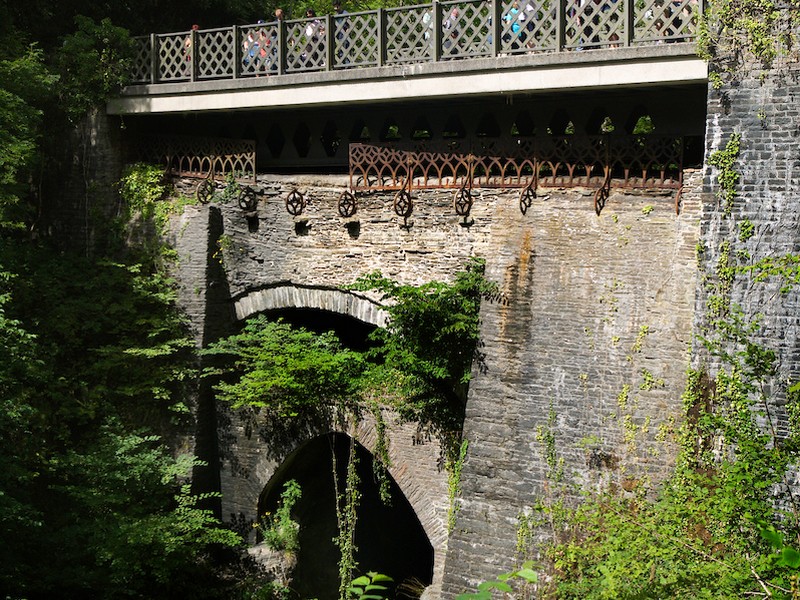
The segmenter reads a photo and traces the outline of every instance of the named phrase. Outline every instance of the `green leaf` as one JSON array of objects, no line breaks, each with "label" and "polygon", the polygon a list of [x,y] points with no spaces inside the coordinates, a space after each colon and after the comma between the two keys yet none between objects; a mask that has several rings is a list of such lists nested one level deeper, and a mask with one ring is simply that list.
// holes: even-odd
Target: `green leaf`
[{"label": "green leaf", "polygon": [[528,568],[524,568],[517,572],[517,576],[523,578],[529,582],[534,583],[538,581],[538,574],[534,571]]},{"label": "green leaf", "polygon": [[492,600],[491,592],[487,591],[480,591],[473,593],[463,593],[456,596],[456,600]]},{"label": "green leaf", "polygon": [[784,545],[783,539],[783,535],[775,530],[774,528],[768,528],[766,529],[761,529],[760,532],[761,536],[776,549],[781,549]]},{"label": "green leaf", "polygon": [[797,569],[800,565],[800,552],[797,551],[790,547],[784,547],[781,552],[781,563],[793,569]]}]

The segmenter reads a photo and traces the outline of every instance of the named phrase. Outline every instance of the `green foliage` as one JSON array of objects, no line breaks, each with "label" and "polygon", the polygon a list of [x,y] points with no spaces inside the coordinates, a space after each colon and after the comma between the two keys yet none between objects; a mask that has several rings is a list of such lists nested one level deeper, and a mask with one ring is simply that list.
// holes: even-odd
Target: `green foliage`
[{"label": "green foliage", "polygon": [[352,581],[348,590],[348,598],[351,600],[383,600],[388,597],[389,588],[384,583],[393,583],[392,577],[375,572],[368,572],[367,574],[356,578]]},{"label": "green foliage", "polygon": [[547,594],[557,598],[606,599],[671,598],[742,598],[750,595],[791,598],[794,556],[792,547],[775,554],[763,532],[770,531],[798,540],[800,526],[786,475],[798,459],[798,430],[793,427],[788,437],[778,438],[774,430],[759,423],[770,422],[763,382],[774,373],[775,354],[751,342],[756,324],[747,324],[733,312],[714,338],[705,340],[707,348],[727,366],[718,371],[713,382],[703,371],[690,371],[684,401],[687,415],[679,437],[680,451],[674,473],[653,501],[643,494],[610,492],[595,494],[571,513],[549,556],[556,576]]},{"label": "green foliage", "polygon": [[653,133],[655,130],[655,126],[650,115],[641,115],[637,120],[632,131],[633,135],[647,135]]},{"label": "green foliage", "polygon": [[445,467],[448,474],[448,511],[447,526],[448,534],[454,530],[457,516],[460,506],[459,504],[461,491],[461,473],[468,449],[468,440],[464,439],[460,445],[458,457]]},{"label": "green foliage", "polygon": [[777,257],[769,256],[763,258],[751,265],[743,266],[741,271],[754,274],[754,282],[762,282],[772,278],[777,278],[781,283],[780,290],[782,294],[786,294],[794,289],[800,282],[800,256],[792,254],[788,254]]},{"label": "green foliage", "polygon": [[733,205],[736,195],[736,188],[739,182],[740,175],[734,168],[739,157],[741,141],[741,134],[733,133],[730,137],[724,149],[719,150],[712,152],[708,159],[708,164],[717,167],[718,171],[717,181],[720,188],[719,194],[723,202],[724,212],[726,216],[730,216]]},{"label": "green foliage", "polygon": [[[28,196],[27,180],[36,167],[38,144],[42,136],[43,108],[50,102],[57,79],[45,70],[42,50],[32,46],[17,56],[6,57],[0,54],[0,228],[17,227],[30,218],[20,201]],[[0,35],[0,44],[8,38]]]},{"label": "green foliage", "polygon": [[[24,243],[0,243],[0,300],[0,449],[0,588],[15,597],[168,597],[186,593],[200,596],[223,588],[211,570],[210,546],[238,544],[238,536],[221,529],[210,512],[195,505],[209,496],[192,496],[183,484],[189,471],[203,466],[188,457],[175,460],[160,437],[148,432],[160,430],[180,431],[184,424],[186,383],[192,378],[193,345],[174,306],[175,294],[172,282],[151,265],[94,260]],[[47,569],[41,569],[41,556],[48,556]]]},{"label": "green foliage", "polygon": [[60,94],[66,112],[71,120],[76,121],[80,119],[90,110],[101,106],[129,80],[134,52],[133,42],[127,30],[114,26],[108,18],[103,18],[98,24],[88,17],[75,16],[77,31],[65,37],[62,48],[57,57],[58,66],[61,74]]},{"label": "green foliage", "polygon": [[273,515],[268,514],[262,518],[259,526],[264,543],[274,550],[295,553],[299,550],[299,524],[291,516],[292,509],[303,493],[296,480],[289,480],[284,485],[284,490],[281,494],[278,507]]},{"label": "green foliage", "polygon": [[[380,346],[370,355],[373,359],[382,361],[386,368],[399,374],[398,382],[404,398],[398,409],[407,419],[432,424],[439,433],[460,431],[467,385],[470,379],[473,361],[480,358],[477,354],[479,335],[479,312],[481,299],[495,297],[498,288],[483,277],[484,260],[473,258],[465,270],[457,274],[452,284],[432,282],[417,286],[399,284],[377,273],[360,278],[354,289],[378,291],[383,295],[384,307],[390,317],[386,328],[376,330],[373,337]],[[457,453],[457,444],[452,450]]]},{"label": "green foliage", "polygon": [[155,206],[157,202],[164,199],[170,188],[164,182],[164,172],[163,168],[143,163],[137,163],[127,166],[119,185],[120,194],[130,212],[136,212],[145,213],[144,217],[152,217]]},{"label": "green foliage", "polygon": [[728,77],[736,77],[741,75],[744,65],[751,61],[764,68],[770,68],[778,58],[787,53],[796,45],[796,28],[800,21],[800,8],[796,6],[781,6],[773,0],[710,0],[701,21],[698,39],[698,55],[712,63],[711,80],[715,88],[719,89],[723,82],[723,74]]},{"label": "green foliage", "polygon": [[356,408],[362,385],[362,375],[368,366],[362,353],[343,348],[332,331],[319,335],[303,329],[294,329],[286,323],[269,321],[264,315],[248,321],[241,333],[218,341],[202,351],[205,356],[220,357],[221,366],[206,369],[206,376],[226,375],[232,381],[221,381],[216,386],[219,399],[229,402],[235,407],[247,405],[265,408],[272,414],[279,417],[292,417],[302,414],[312,416],[319,407],[331,407]]},{"label": "green foliage", "polygon": [[492,600],[494,590],[504,594],[509,594],[515,591],[512,585],[516,582],[527,584],[535,584],[538,580],[538,575],[533,569],[533,563],[529,561],[523,564],[520,569],[499,575],[496,579],[480,583],[477,587],[477,592],[461,593],[456,596],[456,600]]},{"label": "green foliage", "polygon": [[[360,482],[357,470],[358,460],[355,447],[355,440],[350,437],[350,443],[344,493],[340,494],[336,489],[336,512],[338,528],[338,533],[334,541],[340,552],[339,569],[339,600],[348,600],[351,593],[351,587],[350,583],[353,577],[353,573],[358,566],[355,560],[355,553],[357,549],[355,542],[355,533],[357,522],[357,513],[361,498],[359,487]],[[334,473],[338,473],[334,458]]]},{"label": "green foliage", "polygon": [[740,222],[739,227],[739,239],[741,242],[745,242],[751,238],[754,234],[755,230],[755,226],[749,219],[745,219]]}]

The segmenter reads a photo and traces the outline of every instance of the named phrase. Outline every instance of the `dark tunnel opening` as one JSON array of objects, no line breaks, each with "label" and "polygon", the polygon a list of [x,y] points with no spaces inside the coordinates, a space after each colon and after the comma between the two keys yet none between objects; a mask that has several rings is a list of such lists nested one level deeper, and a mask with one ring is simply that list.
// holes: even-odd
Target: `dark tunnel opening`
[{"label": "dark tunnel opening", "polygon": [[280,319],[294,327],[301,327],[307,330],[317,333],[332,331],[336,334],[343,346],[358,351],[366,351],[371,345],[368,335],[375,330],[376,326],[347,315],[309,308],[283,308],[264,312],[271,321]]},{"label": "dark tunnel opening", "polygon": [[[338,485],[341,494],[344,489],[351,438],[343,434],[331,433],[312,440],[290,455],[263,491],[259,500],[258,515],[275,511],[286,482],[293,479],[300,485],[303,494],[292,510],[292,517],[300,524],[297,560],[290,586],[299,597],[323,600],[337,600],[339,587],[338,570],[339,552],[334,542],[337,532],[332,456],[336,458]],[[373,458],[370,452],[355,442],[361,498],[358,510],[355,536],[357,575],[372,571],[392,576],[395,587],[403,583],[419,589],[431,583],[433,574],[433,548],[413,509],[395,481],[389,476],[391,502],[387,505],[380,499],[379,486],[373,474]]]}]

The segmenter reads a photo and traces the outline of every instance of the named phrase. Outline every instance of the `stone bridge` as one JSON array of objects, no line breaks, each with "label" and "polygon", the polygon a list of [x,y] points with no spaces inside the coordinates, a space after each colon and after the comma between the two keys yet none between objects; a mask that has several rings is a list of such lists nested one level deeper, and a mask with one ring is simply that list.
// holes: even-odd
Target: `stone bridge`
[{"label": "stone bridge", "polygon": [[[262,313],[334,330],[356,342],[386,319],[376,298],[347,291],[356,278],[375,269],[404,284],[451,280],[473,255],[486,258],[488,278],[498,283],[505,301],[481,306],[483,363],[474,367],[463,432],[469,444],[455,528],[448,532],[449,486],[436,437],[385,412],[398,511],[369,508],[360,567],[418,578],[433,597],[449,597],[514,566],[519,527],[543,497],[568,491],[569,486],[631,485],[665,476],[675,453],[670,441],[680,406],[698,288],[695,251],[701,239],[708,67],[693,54],[699,4],[696,0],[531,0],[523,2],[460,0],[391,9],[141,37],[134,84],[108,105],[108,114],[125,116],[127,138],[176,175],[202,178],[183,181],[183,191],[211,202],[188,208],[173,224],[182,300],[201,346],[235,330],[246,318]],[[198,409],[197,451],[212,465],[204,483],[222,490],[222,516],[254,539],[252,523],[274,506],[284,481],[296,477],[310,493],[299,510],[316,534],[304,547],[332,537],[331,521],[313,501],[328,498],[332,463],[349,440],[357,440],[362,463],[369,464],[378,438],[375,414],[353,428],[312,422],[286,432],[253,409],[234,411],[214,405],[212,390],[202,389]],[[247,191],[220,202],[223,174],[237,177]],[[310,562],[333,565],[336,557],[322,549]]]},{"label": "stone bridge", "polygon": [[[359,194],[357,212],[346,217],[337,209],[341,194],[350,187],[345,176],[259,175],[256,205],[243,208],[234,200],[190,207],[173,225],[183,300],[202,344],[229,331],[244,319],[261,312],[292,317],[293,311],[305,311],[346,332],[383,324],[385,317],[375,299],[345,289],[360,275],[377,269],[403,283],[449,281],[472,255],[486,258],[488,277],[500,285],[505,302],[485,302],[482,312],[485,364],[474,372],[467,408],[468,469],[456,529],[448,536],[449,485],[441,464],[438,440],[387,413],[391,475],[412,522],[399,532],[391,529],[392,544],[411,554],[430,554],[422,566],[362,563],[362,569],[409,569],[438,596],[450,597],[475,580],[500,572],[514,563],[517,522],[549,488],[546,431],[557,431],[558,449],[571,476],[589,485],[638,477],[660,478],[670,465],[670,453],[655,433],[669,427],[679,410],[687,346],[690,342],[695,289],[694,255],[699,236],[701,174],[687,170],[677,215],[675,189],[631,189],[612,185],[601,212],[596,211],[593,188],[544,188],[523,207],[518,189],[473,188],[469,215],[455,213],[452,189],[413,190],[414,212],[398,216],[393,190]],[[317,476],[330,480],[328,448],[351,437],[358,440],[367,462],[376,442],[375,420],[369,417],[354,430],[316,423],[285,431],[253,410],[218,408],[216,417],[208,404],[198,412],[202,424],[197,446],[213,464],[218,464],[223,516],[249,532],[260,511],[270,510],[285,479],[296,477],[312,490],[321,490]],[[291,215],[287,198],[298,191],[305,198],[301,214]],[[307,507],[300,512],[313,521],[319,511]],[[623,409],[618,398],[625,388],[631,396]]]}]

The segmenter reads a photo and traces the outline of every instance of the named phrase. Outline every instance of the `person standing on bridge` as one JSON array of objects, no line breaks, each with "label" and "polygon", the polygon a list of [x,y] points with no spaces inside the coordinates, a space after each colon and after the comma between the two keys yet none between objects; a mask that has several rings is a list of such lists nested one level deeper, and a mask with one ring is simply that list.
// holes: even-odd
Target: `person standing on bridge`
[{"label": "person standing on bridge", "polygon": [[[350,28],[349,19],[347,18],[348,12],[342,8],[340,0],[334,0],[332,4],[334,17],[333,22],[333,27],[335,34],[336,54],[342,64],[349,64],[350,61],[346,54],[350,46],[347,32]],[[331,39],[329,43],[334,42]]]},{"label": "person standing on bridge", "polygon": [[449,50],[449,54],[456,54],[458,50],[459,32],[457,27],[459,18],[459,11],[458,7],[453,7],[447,18],[445,20],[442,25],[443,31],[443,46],[444,50]]},{"label": "person standing on bridge", "polygon": [[184,70],[184,76],[189,77],[191,76],[192,68],[193,42],[193,38],[199,30],[199,25],[193,24],[189,35],[185,38],[183,46],[183,51],[186,64]]}]

